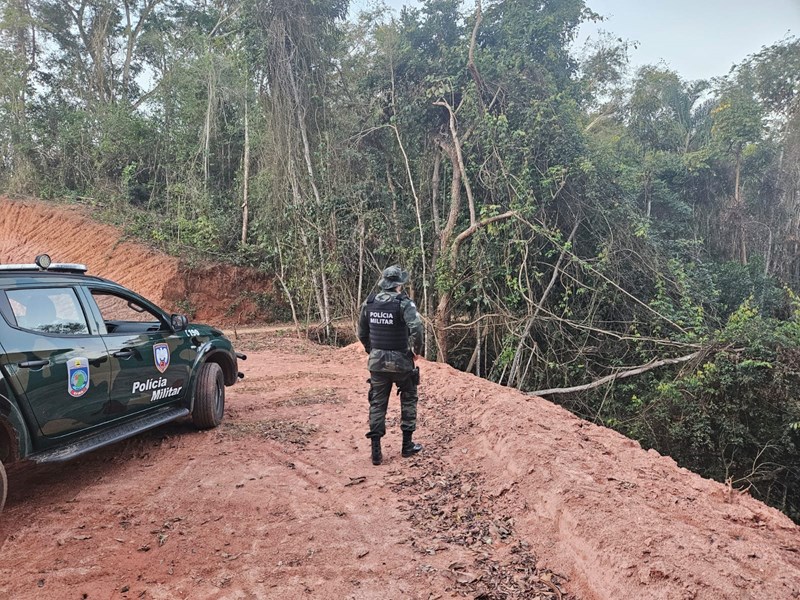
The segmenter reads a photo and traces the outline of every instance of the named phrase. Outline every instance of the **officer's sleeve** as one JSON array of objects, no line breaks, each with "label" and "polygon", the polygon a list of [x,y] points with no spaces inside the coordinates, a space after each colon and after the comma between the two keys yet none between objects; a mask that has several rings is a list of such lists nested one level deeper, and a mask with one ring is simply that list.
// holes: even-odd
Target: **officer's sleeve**
[{"label": "officer's sleeve", "polygon": [[409,330],[409,340],[411,348],[415,354],[420,355],[424,349],[424,325],[413,301],[407,299],[404,303],[403,313],[405,321]]},{"label": "officer's sleeve", "polygon": [[361,308],[358,326],[358,337],[367,353],[371,352],[371,348],[369,334],[369,322],[366,311],[366,303],[364,303]]}]

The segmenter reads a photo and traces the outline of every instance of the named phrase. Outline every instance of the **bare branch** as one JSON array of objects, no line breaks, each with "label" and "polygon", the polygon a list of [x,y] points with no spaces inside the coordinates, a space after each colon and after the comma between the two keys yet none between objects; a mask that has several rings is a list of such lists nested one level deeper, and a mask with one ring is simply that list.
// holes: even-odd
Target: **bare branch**
[{"label": "bare branch", "polygon": [[455,271],[457,255],[461,244],[480,229],[488,225],[497,221],[507,219],[517,215],[517,211],[508,211],[504,213],[487,218],[479,222],[475,223],[460,233],[455,239],[451,247],[451,262],[454,272]]},{"label": "bare branch", "polygon": [[[688,333],[687,330],[678,324],[626,290],[623,287],[595,268],[585,260],[570,251],[569,253],[576,262],[601,278],[627,296],[632,300],[647,310],[670,324],[682,333]],[[518,218],[535,230],[539,229],[521,217]],[[547,234],[546,228],[541,229],[547,237],[552,241],[552,237]]]},{"label": "bare branch", "polygon": [[641,374],[650,370],[664,366],[684,363],[692,360],[700,356],[701,350],[691,354],[676,358],[656,360],[640,366],[618,372],[604,377],[591,383],[582,385],[565,388],[556,388],[526,392],[526,395],[541,396],[572,393],[585,391],[599,387],[607,383]]},{"label": "bare branch", "polygon": [[448,110],[449,116],[449,125],[457,160],[457,166],[460,172],[467,195],[470,218],[470,223],[473,227],[476,222],[476,213],[474,200],[470,183],[466,171],[463,159],[460,142],[458,136],[455,114],[450,104],[445,101],[439,101],[432,103],[437,106],[443,106]]}]

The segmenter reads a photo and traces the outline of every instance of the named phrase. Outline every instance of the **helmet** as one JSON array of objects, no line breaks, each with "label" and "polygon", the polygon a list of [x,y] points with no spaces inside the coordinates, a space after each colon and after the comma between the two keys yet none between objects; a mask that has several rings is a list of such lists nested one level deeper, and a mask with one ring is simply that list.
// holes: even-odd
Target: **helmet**
[{"label": "helmet", "polygon": [[382,273],[382,278],[378,283],[379,287],[385,290],[393,289],[399,285],[403,285],[407,283],[409,278],[408,272],[404,270],[398,265],[393,265],[386,268]]}]

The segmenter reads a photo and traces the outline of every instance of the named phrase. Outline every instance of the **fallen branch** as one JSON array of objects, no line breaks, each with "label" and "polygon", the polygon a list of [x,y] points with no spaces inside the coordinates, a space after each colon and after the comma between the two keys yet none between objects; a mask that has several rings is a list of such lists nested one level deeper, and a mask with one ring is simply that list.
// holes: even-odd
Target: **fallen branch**
[{"label": "fallen branch", "polygon": [[634,376],[651,370],[659,367],[687,362],[696,358],[702,353],[699,351],[694,353],[680,357],[668,359],[656,360],[643,365],[609,375],[602,378],[591,383],[582,385],[565,388],[556,388],[526,392],[527,395],[541,396],[550,395],[580,392],[596,388],[613,381]]}]

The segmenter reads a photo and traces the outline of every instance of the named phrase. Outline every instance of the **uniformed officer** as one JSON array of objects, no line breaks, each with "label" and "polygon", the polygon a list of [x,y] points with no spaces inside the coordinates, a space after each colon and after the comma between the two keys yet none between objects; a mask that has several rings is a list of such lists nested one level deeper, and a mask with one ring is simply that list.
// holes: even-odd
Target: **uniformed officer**
[{"label": "uniformed officer", "polygon": [[366,436],[372,441],[372,463],[377,466],[382,462],[381,439],[385,434],[385,418],[392,385],[396,385],[401,397],[401,429],[403,433],[402,457],[410,457],[422,450],[422,445],[413,442],[412,437],[416,427],[419,374],[414,361],[423,350],[424,328],[414,303],[402,290],[408,279],[408,273],[399,266],[394,265],[385,269],[378,284],[382,291],[371,294],[361,306],[358,330],[358,337],[369,355],[368,368],[370,372],[369,417],[370,429]]}]

